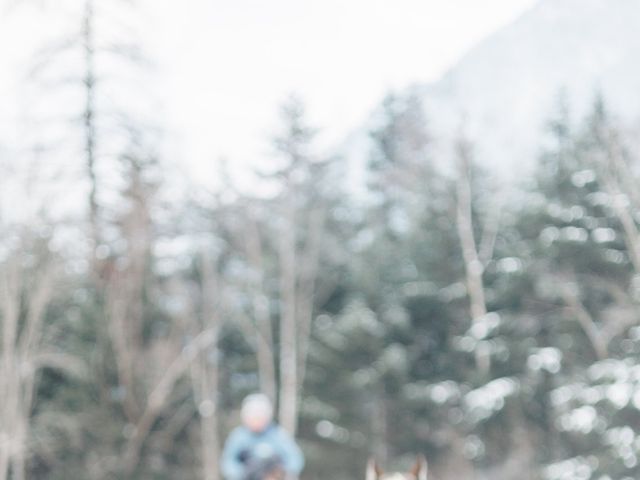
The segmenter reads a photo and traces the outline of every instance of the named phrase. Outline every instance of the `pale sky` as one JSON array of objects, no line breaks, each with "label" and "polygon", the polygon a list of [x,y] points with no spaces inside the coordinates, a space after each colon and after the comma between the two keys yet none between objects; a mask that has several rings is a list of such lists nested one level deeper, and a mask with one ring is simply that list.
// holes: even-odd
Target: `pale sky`
[{"label": "pale sky", "polygon": [[[146,40],[146,49],[157,65],[149,90],[159,97],[157,118],[165,127],[171,156],[185,164],[193,179],[206,183],[215,175],[214,161],[223,156],[236,165],[258,165],[269,150],[268,140],[276,128],[278,104],[291,92],[297,92],[307,103],[311,120],[322,129],[321,142],[325,145],[335,144],[360,125],[387,90],[415,83],[435,80],[481,39],[516,17],[533,4],[535,0],[191,0],[141,0],[145,24],[139,35]],[[21,47],[15,38],[19,31],[23,33],[25,52],[35,44],[33,33],[56,24],[40,25],[23,18],[19,23],[6,14],[0,22],[0,87],[0,96],[9,95],[17,79],[16,58],[20,58]]]},{"label": "pale sky", "polygon": [[322,129],[326,145],[337,142],[360,124],[388,89],[437,79],[470,48],[488,34],[512,20],[533,4],[534,0],[193,0],[189,9],[175,7],[175,0],[153,0],[155,25],[162,34],[158,38],[157,49],[164,57],[167,80],[167,110],[191,160],[192,170],[198,179],[214,175],[211,165],[215,157],[226,156],[233,163],[258,163],[268,150],[268,139],[276,127],[278,104],[290,92],[298,92],[307,103],[312,121]]}]

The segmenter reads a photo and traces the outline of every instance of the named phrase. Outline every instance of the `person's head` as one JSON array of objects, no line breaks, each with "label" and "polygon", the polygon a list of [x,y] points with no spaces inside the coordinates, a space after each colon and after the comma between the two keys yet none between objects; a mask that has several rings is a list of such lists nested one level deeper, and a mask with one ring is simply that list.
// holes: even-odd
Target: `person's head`
[{"label": "person's head", "polygon": [[256,393],[248,396],[242,401],[241,415],[241,419],[244,426],[250,430],[257,433],[267,429],[273,418],[273,406],[269,398],[265,394]]}]

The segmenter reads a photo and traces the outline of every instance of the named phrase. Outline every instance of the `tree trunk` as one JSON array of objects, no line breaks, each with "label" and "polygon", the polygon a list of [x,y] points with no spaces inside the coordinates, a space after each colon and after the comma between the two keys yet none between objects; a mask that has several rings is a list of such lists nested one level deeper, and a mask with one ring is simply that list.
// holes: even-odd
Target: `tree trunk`
[{"label": "tree trunk", "polygon": [[302,391],[306,370],[306,365],[314,311],[314,301],[320,258],[320,251],[325,222],[325,212],[323,208],[315,209],[309,214],[307,243],[301,263],[301,275],[297,303],[297,310],[299,319],[298,340],[299,345],[298,360],[298,390]]},{"label": "tree trunk", "polygon": [[202,257],[202,314],[203,328],[212,328],[216,337],[212,343],[212,354],[208,356],[206,351],[201,352],[198,368],[199,379],[196,398],[200,401],[199,406],[202,456],[203,480],[219,480],[219,469],[220,441],[218,435],[218,390],[219,380],[218,347],[217,342],[220,325],[219,309],[221,292],[216,272],[208,255],[204,253]]},{"label": "tree trunk", "polygon": [[591,315],[583,305],[578,296],[577,287],[575,282],[572,283],[564,282],[561,288],[561,295],[567,305],[575,316],[588,339],[595,353],[597,360],[603,360],[609,357],[607,340],[598,327]]},{"label": "tree trunk", "polygon": [[[274,352],[272,340],[265,338],[265,333],[257,332],[256,352],[259,374],[259,378],[261,391],[269,397],[273,402],[276,398],[276,378]],[[256,313],[257,318],[256,321],[263,324],[265,322],[259,318],[263,315],[268,316],[268,312],[264,313]]]},{"label": "tree trunk", "polygon": [[274,402],[276,398],[276,378],[274,348],[271,315],[268,298],[264,292],[264,251],[262,245],[262,237],[256,221],[252,216],[247,223],[250,230],[245,236],[245,246],[249,260],[256,272],[256,277],[250,287],[254,292],[252,302],[255,317],[256,339],[256,352],[261,390]]},{"label": "tree trunk", "polygon": [[218,375],[218,369],[217,365],[208,365],[205,355],[201,355],[200,365],[198,369],[199,383],[198,381],[199,396],[199,406],[202,458],[203,480],[219,480],[219,459],[220,443],[218,435],[218,423],[217,419],[218,411],[217,393]]},{"label": "tree trunk", "polygon": [[[38,272],[26,288],[27,273],[15,258],[21,258],[26,252],[18,251],[13,253],[13,259],[0,266],[0,335],[2,339],[2,348],[0,358],[0,480],[6,480],[11,472],[11,479],[22,480],[26,479],[26,460],[29,454],[27,449],[30,432],[30,421],[36,388],[37,370],[41,366],[35,358],[42,354],[43,320],[46,308],[51,298],[53,282],[49,265],[41,265]],[[64,364],[55,365],[60,368],[64,368]]]},{"label": "tree trunk", "polygon": [[0,322],[3,343],[2,356],[2,369],[0,399],[0,441],[1,454],[0,461],[0,474],[7,478],[10,470],[13,470],[16,465],[16,452],[23,447],[20,443],[18,428],[20,402],[20,378],[18,372],[18,353],[17,348],[19,336],[18,327],[20,312],[20,290],[22,279],[20,269],[15,262],[8,262],[3,266],[6,271],[0,273],[0,306],[2,310],[2,316]]},{"label": "tree trunk", "polygon": [[371,421],[373,449],[376,459],[382,464],[386,464],[388,460],[388,419],[384,388],[382,388],[375,394]]},{"label": "tree trunk", "polygon": [[177,381],[187,373],[202,352],[216,343],[217,339],[217,332],[213,328],[203,331],[187,345],[183,349],[168,367],[148,397],[144,411],[136,425],[133,436],[129,439],[124,448],[124,471],[128,478],[132,475],[138,465],[142,448],[155,423],[168,401]]},{"label": "tree trunk", "polygon": [[[472,214],[472,203],[470,169],[469,148],[465,141],[461,140],[458,147],[459,163],[457,186],[457,229],[461,244],[465,266],[466,282],[469,298],[472,323],[476,322],[487,314],[485,295],[483,281],[483,274],[484,266],[480,259],[474,234]],[[490,355],[480,341],[476,349],[476,365],[481,371],[486,373],[490,368]]]},{"label": "tree trunk", "polygon": [[8,446],[8,439],[5,433],[1,431],[0,436],[0,480],[7,480],[8,478],[9,457]]},{"label": "tree trunk", "polygon": [[85,90],[85,101],[83,117],[85,152],[87,174],[89,179],[89,212],[90,232],[92,244],[91,263],[95,275],[97,266],[96,250],[100,243],[99,212],[97,197],[96,151],[95,96],[96,82],[95,65],[94,0],[85,0],[85,9],[83,19],[83,26],[82,37],[84,60],[84,75],[83,82]]},{"label": "tree trunk", "polygon": [[280,380],[279,403],[279,422],[291,435],[295,435],[297,427],[298,391],[298,374],[297,367],[298,363],[296,313],[297,284],[296,279],[296,252],[295,213],[292,199],[289,198],[285,207],[285,230],[280,233],[279,251],[280,277],[280,300],[281,304],[280,327]]}]

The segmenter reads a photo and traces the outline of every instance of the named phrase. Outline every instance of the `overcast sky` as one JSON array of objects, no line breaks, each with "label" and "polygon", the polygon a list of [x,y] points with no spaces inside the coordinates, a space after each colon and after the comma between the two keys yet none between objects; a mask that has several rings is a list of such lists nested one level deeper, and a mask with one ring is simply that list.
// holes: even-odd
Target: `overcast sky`
[{"label": "overcast sky", "polygon": [[192,0],[192,9],[176,8],[176,0],[153,0],[158,31],[162,31],[157,44],[164,58],[168,85],[166,98],[175,129],[180,131],[184,148],[188,149],[197,177],[204,178],[213,174],[208,159],[223,155],[235,162],[257,163],[268,149],[267,139],[274,129],[278,103],[290,92],[298,92],[306,101],[313,121],[323,129],[325,141],[334,142],[360,123],[388,89],[436,79],[479,40],[513,19],[533,4],[533,0]]},{"label": "overcast sky", "polygon": [[[359,125],[387,90],[438,78],[477,42],[530,7],[533,0],[190,0],[145,0],[146,26],[142,33],[148,41],[147,49],[158,65],[155,77],[163,106],[161,116],[172,133],[173,156],[185,158],[193,178],[204,181],[214,175],[213,161],[222,156],[240,164],[257,164],[268,150],[268,138],[275,129],[278,105],[289,92],[298,92],[307,102],[312,121],[322,128],[325,144],[337,141]],[[0,92],[6,93],[15,64],[6,61],[19,57],[20,46],[7,41],[12,23],[4,17],[2,24],[6,33],[0,32]],[[43,26],[29,25],[26,33],[37,32]],[[22,24],[13,23],[14,30],[25,31],[24,18]]]}]

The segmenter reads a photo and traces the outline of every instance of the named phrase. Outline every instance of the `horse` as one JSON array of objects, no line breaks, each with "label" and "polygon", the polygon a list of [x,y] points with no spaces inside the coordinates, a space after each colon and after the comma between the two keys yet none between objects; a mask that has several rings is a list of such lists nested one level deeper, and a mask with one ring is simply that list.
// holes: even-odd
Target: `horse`
[{"label": "horse", "polygon": [[399,472],[387,473],[382,470],[374,458],[370,458],[367,464],[366,476],[366,480],[427,480],[428,471],[428,467],[426,459],[423,455],[418,455],[415,463],[411,469],[407,472]]}]

